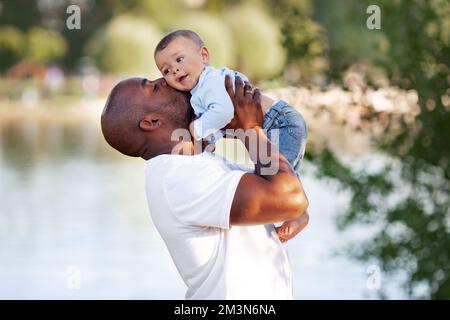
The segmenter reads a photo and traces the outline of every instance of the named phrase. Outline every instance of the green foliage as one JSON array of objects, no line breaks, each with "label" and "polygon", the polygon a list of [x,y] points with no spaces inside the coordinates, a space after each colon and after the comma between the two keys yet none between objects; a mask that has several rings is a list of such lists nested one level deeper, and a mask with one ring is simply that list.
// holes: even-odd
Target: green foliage
[{"label": "green foliage", "polygon": [[22,59],[26,59],[38,64],[46,64],[49,62],[63,57],[67,50],[67,44],[64,38],[56,32],[49,31],[42,28],[34,27],[28,31],[25,35],[16,28],[11,26],[0,27],[0,55],[1,57],[0,70],[11,66],[15,63]]},{"label": "green foliage", "polygon": [[17,28],[23,32],[30,29],[32,27],[38,25],[41,17],[38,8],[38,1],[20,0],[0,0],[0,25],[4,26],[8,25],[12,25]]},{"label": "green foliage", "polygon": [[26,51],[25,58],[39,64],[45,64],[49,62],[63,57],[67,50],[67,44],[64,38],[59,34],[55,32],[46,30],[42,28],[37,27],[33,27],[27,34],[27,46]]},{"label": "green foliage", "polygon": [[264,78],[278,76],[283,69],[286,58],[286,54],[284,49],[281,44],[281,37],[278,25],[265,11],[263,8],[255,5],[244,4],[233,8],[228,11],[225,16],[227,22],[230,26],[233,34],[238,56],[237,69],[243,72],[253,81],[257,81]]},{"label": "green foliage", "polygon": [[304,17],[311,18],[314,11],[314,0],[264,0],[267,4],[268,8],[270,8],[272,13],[277,17],[281,18],[282,20],[286,20],[293,11],[300,13]]},{"label": "green foliage", "polygon": [[[103,28],[108,22],[122,10],[126,11],[124,6],[132,1],[114,0],[96,0],[94,1],[86,1],[84,6],[81,6],[81,30],[71,30],[64,28],[62,32],[69,45],[69,49],[63,61],[64,66],[69,70],[73,70],[78,67],[85,54],[85,48],[87,44],[99,30]],[[58,10],[55,14],[59,14],[59,19],[64,22],[67,16],[64,10]],[[49,14],[46,10],[43,14],[42,20],[46,19],[45,15]],[[55,1],[55,7],[57,3],[62,4],[58,1]]]},{"label": "green foliage", "polygon": [[287,83],[294,84],[315,82],[320,85],[328,68],[328,59],[327,36],[326,30],[313,20],[314,2],[310,0],[265,0],[266,4],[275,18],[280,27],[282,44],[287,53],[287,64],[284,68],[284,79]]},{"label": "green foliage", "polygon": [[[330,76],[335,80],[340,80],[343,72],[352,65],[358,62],[380,63],[384,61],[388,54],[389,44],[383,32],[378,30],[369,30],[366,26],[366,20],[368,16],[365,11],[370,4],[377,4],[378,1],[344,1],[317,0],[315,3],[315,19],[327,30],[328,40],[328,52],[331,65],[330,72]],[[382,25],[384,22],[384,15],[382,12]]]},{"label": "green foliage", "polygon": [[[441,29],[450,24],[450,2],[444,0],[422,1],[402,1],[393,2],[381,1],[380,3],[384,17],[386,35],[391,44],[389,63],[384,65],[399,85],[418,90],[422,111],[418,119],[422,129],[416,134],[405,125],[405,133],[391,145],[384,146],[391,154],[403,158],[403,166],[402,177],[409,182],[415,192],[409,196],[397,210],[390,213],[389,219],[395,219],[407,225],[409,232],[403,236],[410,243],[403,248],[409,255],[415,258],[415,267],[410,273],[409,287],[412,289],[417,285],[424,282],[428,284],[431,298],[450,298],[450,292],[450,149],[448,143],[450,132],[450,102],[445,100],[450,94],[450,38],[449,29]],[[381,255],[384,262],[398,258]],[[374,249],[382,250],[382,246]]]},{"label": "green foliage", "polygon": [[0,71],[12,65],[18,61],[22,55],[25,47],[25,38],[22,32],[16,28],[12,26],[5,26],[0,28]]},{"label": "green foliage", "polygon": [[[340,219],[341,227],[345,228],[353,224],[378,222],[381,226],[379,231],[371,241],[353,247],[355,256],[364,260],[375,259],[386,272],[404,271],[407,276],[405,285],[410,296],[443,299],[450,298],[450,150],[448,142],[450,135],[450,47],[449,42],[450,2],[443,0],[422,1],[418,0],[375,1],[381,7],[382,19],[382,35],[388,44],[383,50],[375,47],[368,60],[386,70],[394,84],[406,89],[415,89],[419,94],[421,112],[414,127],[404,122],[403,133],[393,141],[380,145],[395,161],[401,164],[399,176],[392,176],[386,171],[374,176],[363,172],[356,173],[340,163],[326,152],[315,160],[325,175],[339,180],[345,189],[352,191],[353,195],[350,208]],[[385,202],[386,189],[401,197],[392,207]],[[345,51],[335,51],[336,57],[352,57]],[[425,293],[418,294],[417,288],[424,285],[429,290]],[[366,7],[374,1],[358,2],[359,6]],[[373,58],[379,55],[384,59]],[[344,49],[352,47],[342,45]],[[361,37],[367,32],[361,32]]]},{"label": "green foliage", "polygon": [[183,14],[183,3],[178,0],[167,1],[153,0],[144,0],[136,2],[133,11],[137,15],[150,19],[154,25],[156,25],[163,29],[167,28],[175,21],[186,16]]},{"label": "green foliage", "polygon": [[[448,141],[450,136],[450,6],[449,0],[375,0],[347,1],[321,0],[268,0],[262,1],[211,0],[195,10],[181,0],[164,1],[150,0],[104,0],[88,1],[82,12],[82,29],[78,31],[63,30],[65,41],[59,34],[42,29],[46,22],[54,18],[64,21],[65,13],[59,9],[60,4],[50,5],[50,10],[39,10],[38,1],[16,0],[0,0],[0,69],[5,70],[24,57],[43,64],[63,57],[69,49],[64,62],[70,69],[82,55],[82,50],[93,56],[101,70],[107,73],[134,75],[145,75],[151,78],[160,76],[153,61],[153,49],[164,33],[174,28],[190,28],[200,33],[209,48],[213,64],[217,66],[227,65],[245,73],[254,81],[277,77],[284,71],[287,78],[293,82],[310,82],[323,75],[340,82],[344,72],[353,65],[361,63],[386,73],[392,84],[402,88],[416,90],[420,96],[421,113],[417,119],[419,131],[404,123],[404,132],[395,139],[380,146],[396,162],[401,163],[400,177],[393,177],[388,168],[375,175],[364,171],[356,172],[340,162],[329,152],[310,156],[319,167],[322,175],[340,181],[343,188],[353,192],[349,210],[339,218],[339,227],[346,228],[358,223],[379,224],[381,229],[370,242],[355,246],[355,255],[362,259],[376,259],[385,271],[405,270],[408,277],[405,283],[412,297],[419,285],[425,284],[429,287],[428,298],[450,298],[450,150]],[[366,26],[366,8],[373,3],[381,7],[381,30],[369,30]],[[393,206],[388,206],[384,200],[392,193],[404,196]]]},{"label": "green foliage", "polygon": [[287,49],[288,55],[289,68],[296,69],[299,76],[287,79],[297,83],[300,79],[310,81],[326,72],[328,68],[328,59],[326,35],[325,30],[318,24],[304,15],[297,9],[292,9],[283,21],[282,29],[283,39],[283,46]]},{"label": "green foliage", "polygon": [[125,75],[141,75],[152,78],[158,77],[159,73],[154,62],[153,55],[154,49],[162,36],[161,32],[148,21],[127,15],[123,15],[115,18],[102,30],[97,33],[87,46],[87,53],[95,57],[98,67],[103,71],[109,73]]},{"label": "green foliage", "polygon": [[219,67],[226,66],[232,68],[236,67],[236,59],[234,39],[228,26],[216,15],[204,13],[194,13],[187,15],[173,24],[171,30],[180,29],[190,29],[198,33],[205,43],[210,53],[210,61],[213,66]]}]

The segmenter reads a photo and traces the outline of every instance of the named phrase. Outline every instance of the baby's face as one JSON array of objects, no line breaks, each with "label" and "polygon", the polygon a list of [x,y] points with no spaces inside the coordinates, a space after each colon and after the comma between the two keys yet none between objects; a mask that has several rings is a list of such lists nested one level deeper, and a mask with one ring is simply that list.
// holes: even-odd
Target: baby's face
[{"label": "baby's face", "polygon": [[190,91],[197,83],[200,75],[208,61],[209,57],[207,49],[204,47],[200,47],[193,41],[184,37],[179,37],[174,40],[165,48],[157,53],[155,57],[156,64],[169,86],[178,90],[185,91]]}]

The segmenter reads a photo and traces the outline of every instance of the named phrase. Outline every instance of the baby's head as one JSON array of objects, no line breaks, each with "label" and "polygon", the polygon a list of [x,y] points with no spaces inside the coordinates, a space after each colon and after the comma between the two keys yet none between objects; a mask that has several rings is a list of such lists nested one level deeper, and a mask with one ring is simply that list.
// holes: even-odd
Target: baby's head
[{"label": "baby's head", "polygon": [[177,30],[166,35],[158,44],[155,49],[154,56],[156,64],[166,81],[168,85],[178,90],[185,91],[189,91],[195,87],[204,68],[209,62],[209,55],[208,51],[200,37],[195,32],[188,30]]}]

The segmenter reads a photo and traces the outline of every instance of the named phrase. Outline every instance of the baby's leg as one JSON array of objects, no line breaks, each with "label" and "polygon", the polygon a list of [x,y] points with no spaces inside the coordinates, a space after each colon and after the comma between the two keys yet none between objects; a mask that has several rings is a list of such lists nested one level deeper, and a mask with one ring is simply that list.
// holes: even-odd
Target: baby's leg
[{"label": "baby's leg", "polygon": [[[297,173],[304,157],[307,138],[307,127],[305,121],[300,113],[283,101],[278,101],[272,106],[264,116],[263,127],[267,132],[267,136],[271,141],[279,146],[279,152],[285,156]],[[299,217],[300,218],[284,222],[277,230],[280,240],[284,242],[291,239],[303,229],[307,225],[309,218],[308,213],[306,212]]]},{"label": "baby's leg", "polygon": [[285,102],[283,101],[277,101],[266,113],[263,120],[263,129],[265,129],[268,137],[273,143],[278,145],[280,153],[282,153],[297,172],[300,167],[304,156],[307,139],[307,128],[305,120],[299,112]]}]

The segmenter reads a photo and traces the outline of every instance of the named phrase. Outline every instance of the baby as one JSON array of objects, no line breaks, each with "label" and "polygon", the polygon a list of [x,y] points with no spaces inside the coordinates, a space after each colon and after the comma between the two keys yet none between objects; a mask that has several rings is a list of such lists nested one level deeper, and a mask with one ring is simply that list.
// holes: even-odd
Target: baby
[{"label": "baby", "polygon": [[[209,65],[209,53],[202,40],[195,32],[188,30],[177,30],[166,35],[159,43],[155,49],[154,56],[156,64],[169,86],[180,91],[188,91],[192,94],[190,102],[197,118],[189,125],[192,136],[197,140],[206,139],[209,143],[213,144],[224,135],[222,129],[234,118],[234,108],[231,100],[225,88],[224,81],[225,76],[229,75],[234,85],[234,77],[238,76],[244,81],[248,81],[246,76],[236,71],[225,68],[217,69]],[[264,115],[263,128],[270,140],[272,135],[278,134],[279,150],[287,159],[297,172],[299,168],[305,151],[307,135],[306,123],[300,113],[283,101],[275,101],[262,94],[261,103]],[[280,239],[283,243],[295,236],[306,224],[307,215],[303,214],[298,219],[284,222],[277,230]]]}]

